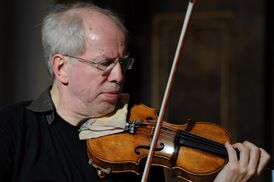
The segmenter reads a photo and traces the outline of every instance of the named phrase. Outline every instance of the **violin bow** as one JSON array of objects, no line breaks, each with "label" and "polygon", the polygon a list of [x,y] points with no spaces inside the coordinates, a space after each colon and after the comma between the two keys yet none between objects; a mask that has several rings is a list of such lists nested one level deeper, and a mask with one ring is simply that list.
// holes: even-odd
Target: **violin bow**
[{"label": "violin bow", "polygon": [[181,32],[176,51],[171,69],[168,80],[165,90],[164,95],[159,113],[159,115],[157,119],[155,128],[150,148],[146,162],[141,182],[145,182],[147,181],[154,153],[157,143],[163,119],[164,114],[166,110],[167,104],[169,97],[171,89],[177,67],[179,60],[181,51],[183,46],[183,42],[185,37],[186,32],[192,12],[194,4],[195,4],[195,0],[190,0],[188,4],[188,7],[186,12],[184,21]]}]

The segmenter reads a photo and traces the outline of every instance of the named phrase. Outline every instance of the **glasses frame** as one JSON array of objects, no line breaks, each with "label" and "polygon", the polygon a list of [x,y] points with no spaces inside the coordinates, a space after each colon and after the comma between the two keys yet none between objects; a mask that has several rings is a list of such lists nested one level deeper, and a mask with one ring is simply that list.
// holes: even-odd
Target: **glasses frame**
[{"label": "glasses frame", "polygon": [[101,64],[106,62],[104,61],[99,61],[97,62],[93,61],[78,57],[69,55],[69,54],[64,55],[64,56],[72,58],[77,60],[77,61],[85,63],[89,65],[98,69],[99,70],[105,72],[103,73],[108,73],[112,71],[112,70],[116,65],[119,61],[119,63],[124,71],[131,70],[133,66],[135,60],[134,58],[130,58],[126,56],[115,60],[113,63],[106,67],[103,65]]}]

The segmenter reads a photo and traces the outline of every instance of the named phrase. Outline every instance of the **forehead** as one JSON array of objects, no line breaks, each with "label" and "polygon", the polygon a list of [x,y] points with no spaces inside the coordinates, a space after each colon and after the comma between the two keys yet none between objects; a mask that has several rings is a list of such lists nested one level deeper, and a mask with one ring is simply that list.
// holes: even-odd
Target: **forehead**
[{"label": "forehead", "polygon": [[120,26],[109,17],[99,12],[95,11],[88,10],[84,12],[83,20],[83,24],[87,38],[86,44],[87,42],[87,49],[92,49],[97,52],[101,54],[108,54],[104,56],[119,56],[116,54],[122,54],[125,52],[126,42],[125,38],[126,40],[125,34],[121,28]]},{"label": "forehead", "polygon": [[92,10],[88,10],[83,12],[84,13],[83,20],[83,24],[86,32],[89,33],[107,33],[112,35],[115,34],[123,34],[124,37],[125,35],[125,34],[121,27],[110,17],[97,11]]}]

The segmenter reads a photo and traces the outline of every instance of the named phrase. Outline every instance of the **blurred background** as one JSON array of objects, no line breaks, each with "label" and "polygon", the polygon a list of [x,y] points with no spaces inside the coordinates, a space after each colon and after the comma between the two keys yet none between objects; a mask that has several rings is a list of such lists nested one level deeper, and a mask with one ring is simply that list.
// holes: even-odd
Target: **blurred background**
[{"label": "blurred background", "polygon": [[[253,0],[246,1],[226,0],[197,0],[187,33],[181,58],[169,102],[165,119],[171,123],[182,124],[189,119],[196,121],[210,121],[223,126],[231,133],[233,141],[241,141],[248,140],[264,148],[273,156],[274,147],[273,142],[274,133],[273,118],[273,61],[274,57],[273,42],[273,7],[270,0],[257,1]],[[130,33],[129,52],[136,60],[134,69],[127,73],[127,80],[124,91],[130,92],[132,103],[142,103],[155,108],[159,108],[176,48],[188,1],[184,0],[152,0],[148,1],[144,0],[89,0],[97,5],[114,10],[123,20]],[[40,32],[42,19],[54,4],[72,2],[74,0],[12,0],[10,1],[1,1],[0,12],[0,107],[21,101],[36,98],[50,83],[43,57]],[[270,181],[270,172],[264,172],[262,176],[253,181]],[[175,181],[171,174],[165,173],[165,178],[169,178],[169,181]]]}]

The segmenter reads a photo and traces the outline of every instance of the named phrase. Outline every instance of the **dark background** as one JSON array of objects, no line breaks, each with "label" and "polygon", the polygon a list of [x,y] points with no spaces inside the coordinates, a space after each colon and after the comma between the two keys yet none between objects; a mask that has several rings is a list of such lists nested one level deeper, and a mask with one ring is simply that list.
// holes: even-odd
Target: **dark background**
[{"label": "dark background", "polygon": [[[183,51],[182,61],[170,99],[166,117],[171,122],[182,124],[188,118],[195,120],[204,120],[214,122],[223,126],[231,132],[233,141],[240,141],[249,140],[264,148],[273,156],[273,58],[274,54],[273,47],[273,7],[269,0],[258,1],[254,0],[245,1],[227,0],[198,0],[194,9],[192,21],[190,23]],[[168,74],[179,35],[179,31],[187,5],[187,1],[177,0],[170,1],[164,0],[152,0],[148,1],[142,0],[93,0],[94,3],[105,8],[110,8],[120,15],[129,31],[130,35],[129,51],[136,60],[135,68],[129,72],[125,89],[131,96],[131,101],[137,103],[142,102],[150,106],[159,108]],[[11,0],[9,1],[1,1],[0,12],[0,107],[23,100],[27,100],[38,96],[49,84],[49,79],[43,58],[40,35],[41,23],[42,19],[53,5],[59,2],[73,2],[62,0],[49,1],[41,0]],[[262,177],[253,181],[266,181],[270,180],[269,176],[266,171]]]}]

